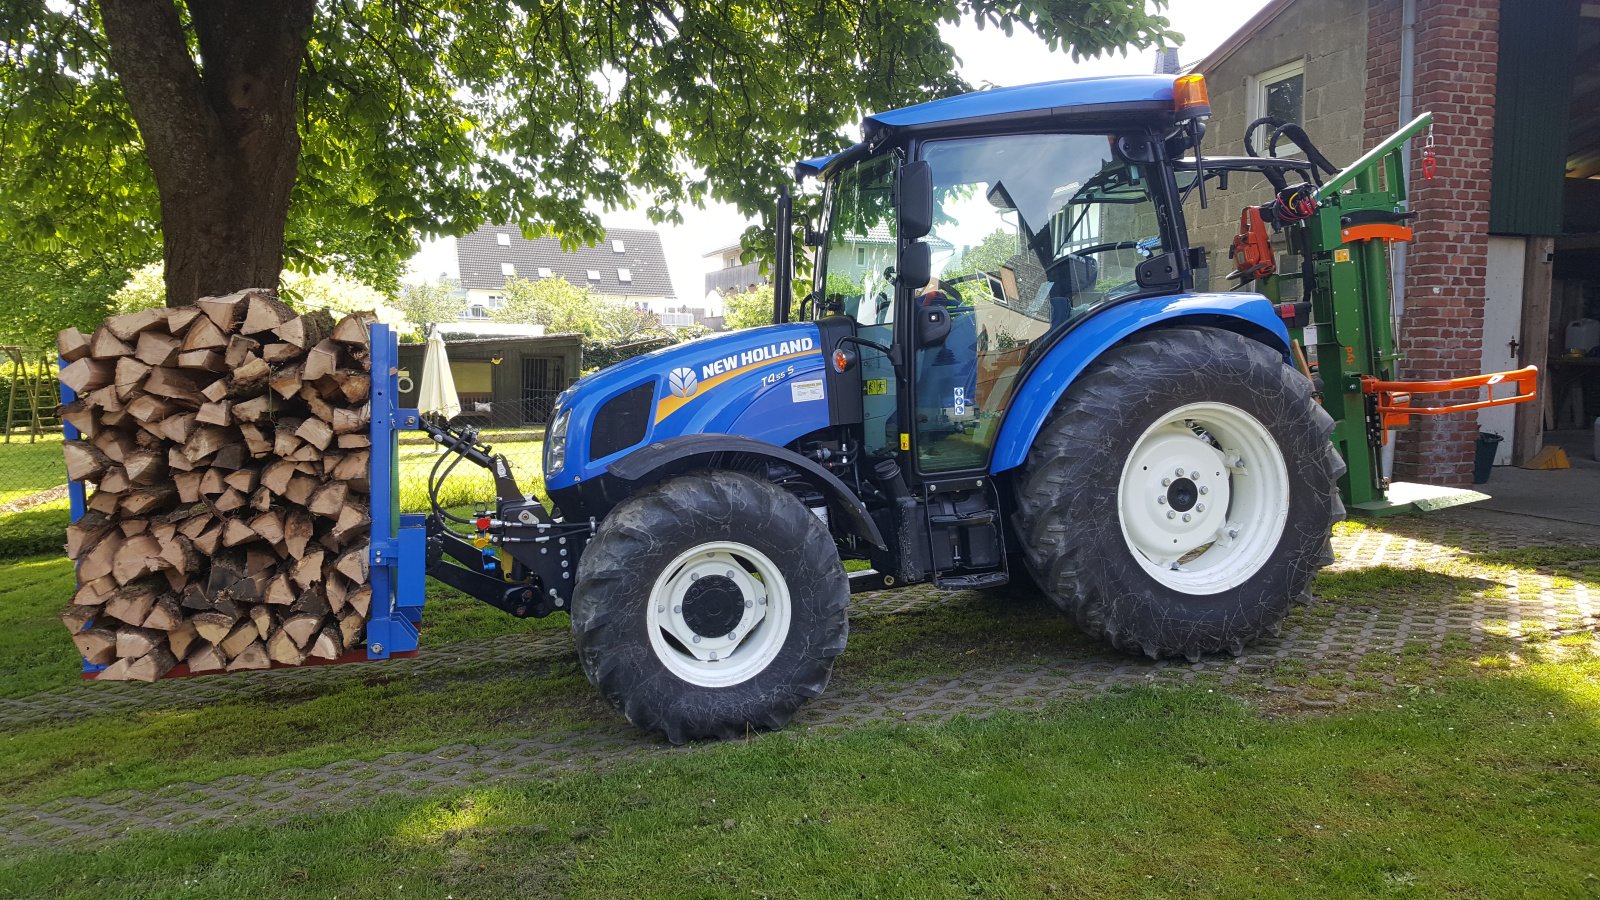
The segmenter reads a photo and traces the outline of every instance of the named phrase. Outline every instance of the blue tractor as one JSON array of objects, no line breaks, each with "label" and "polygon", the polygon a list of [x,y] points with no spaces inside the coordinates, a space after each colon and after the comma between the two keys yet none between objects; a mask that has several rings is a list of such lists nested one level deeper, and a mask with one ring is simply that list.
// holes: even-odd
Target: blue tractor
[{"label": "blue tractor", "polygon": [[1031,582],[1088,632],[1125,651],[1157,658],[1234,651],[1275,628],[1331,557],[1330,526],[1343,515],[1337,484],[1344,470],[1312,382],[1293,366],[1289,334],[1276,306],[1259,294],[1196,292],[1204,252],[1188,245],[1183,198],[1206,178],[1194,165],[1207,108],[1202,79],[1158,75],[1063,81],[956,96],[868,117],[862,143],[796,168],[823,183],[824,218],[804,233],[815,254],[815,289],[797,303],[787,294],[794,258],[787,193],[779,201],[776,325],[704,338],[623,362],[578,381],[561,396],[547,432],[544,466],[551,507],[523,495],[505,465],[471,430],[428,424],[434,439],[498,475],[498,505],[478,520],[477,542],[448,529],[448,512],[436,509],[429,532],[428,573],[519,616],[569,612],[585,674],[632,722],[677,742],[782,727],[801,704],[821,693],[846,642],[849,593],[925,582],[964,590]]}]

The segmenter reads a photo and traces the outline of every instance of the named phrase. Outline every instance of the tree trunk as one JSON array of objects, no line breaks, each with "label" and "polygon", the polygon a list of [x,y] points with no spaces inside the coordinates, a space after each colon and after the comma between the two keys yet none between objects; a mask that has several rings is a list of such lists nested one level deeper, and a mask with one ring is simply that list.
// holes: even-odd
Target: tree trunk
[{"label": "tree trunk", "polygon": [[197,67],[174,0],[101,0],[101,14],[108,41],[110,62],[122,85],[145,146],[160,197],[168,306],[190,305],[198,298],[254,287],[276,288],[281,273],[285,225],[299,154],[296,89],[316,0],[192,0],[187,4],[200,60]]}]

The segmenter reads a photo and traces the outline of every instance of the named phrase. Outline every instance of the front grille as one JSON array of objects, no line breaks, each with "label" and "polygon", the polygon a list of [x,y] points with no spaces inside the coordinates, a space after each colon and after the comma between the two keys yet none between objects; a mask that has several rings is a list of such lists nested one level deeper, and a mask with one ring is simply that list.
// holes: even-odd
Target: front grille
[{"label": "front grille", "polygon": [[642,442],[646,436],[654,391],[654,384],[646,383],[623,393],[606,402],[599,410],[593,423],[589,446],[589,461],[598,460]]}]

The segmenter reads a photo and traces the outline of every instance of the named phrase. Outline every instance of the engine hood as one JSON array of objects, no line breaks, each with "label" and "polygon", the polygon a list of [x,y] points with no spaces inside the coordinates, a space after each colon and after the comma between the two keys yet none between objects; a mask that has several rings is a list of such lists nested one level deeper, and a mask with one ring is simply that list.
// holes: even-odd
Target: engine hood
[{"label": "engine hood", "polygon": [[824,352],[817,327],[810,323],[792,323],[718,334],[632,358],[580,379],[562,395],[553,423],[566,416],[565,461],[555,472],[546,453],[546,485],[553,491],[600,475],[608,464],[651,442],[684,435],[712,433],[738,434],[781,446],[802,435],[829,425],[824,369]]}]

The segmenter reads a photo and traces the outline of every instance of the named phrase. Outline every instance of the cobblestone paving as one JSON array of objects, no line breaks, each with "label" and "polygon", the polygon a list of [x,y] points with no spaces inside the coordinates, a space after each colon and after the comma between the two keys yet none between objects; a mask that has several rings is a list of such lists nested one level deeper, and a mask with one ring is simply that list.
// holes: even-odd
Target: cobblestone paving
[{"label": "cobblestone paving", "polygon": [[[1424,678],[1448,658],[1519,650],[1529,636],[1600,635],[1600,597],[1581,581],[1525,570],[1495,582],[1481,570],[1455,577],[1480,578],[1468,601],[1388,597],[1323,605],[1291,614],[1280,636],[1259,642],[1241,657],[1153,664],[1094,650],[1066,650],[1047,662],[987,668],[878,687],[840,683],[800,712],[790,729],[824,731],[885,722],[928,722],[1001,710],[1033,710],[1058,699],[1086,697],[1127,686],[1203,682],[1291,707],[1331,707],[1396,685],[1396,659],[1409,654]],[[255,776],[229,776],[205,784],[179,783],[151,791],[121,790],[91,798],[63,798],[32,806],[0,804],[0,847],[60,847],[99,842],[129,831],[268,821],[349,807],[383,797],[439,793],[494,782],[545,778],[654,754],[693,752],[651,740],[612,716],[598,716],[570,731],[386,756]],[[1594,545],[1600,561],[1600,533],[1518,516],[1455,511],[1358,532],[1337,542],[1336,572],[1381,565],[1442,571],[1471,553],[1548,544]],[[348,666],[144,685],[72,685],[0,705],[0,725],[12,728],[83,715],[261,697],[292,684],[298,693],[368,667]],[[432,676],[572,652],[566,631],[550,631],[440,649],[417,659],[384,663],[385,670]],[[855,616],[913,615],[932,604],[961,602],[970,595],[914,590],[857,596]]]}]

